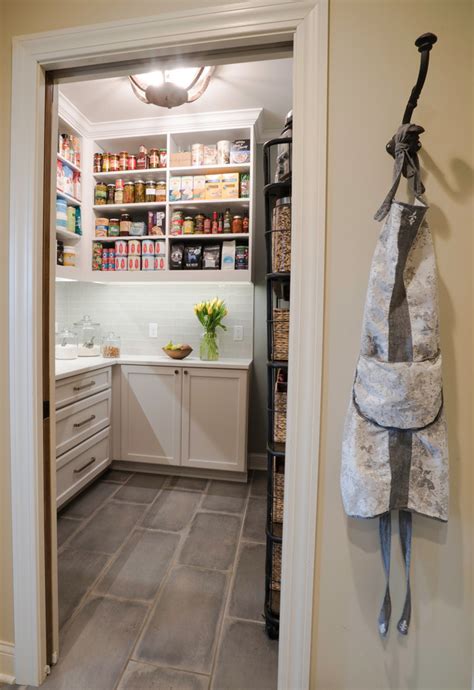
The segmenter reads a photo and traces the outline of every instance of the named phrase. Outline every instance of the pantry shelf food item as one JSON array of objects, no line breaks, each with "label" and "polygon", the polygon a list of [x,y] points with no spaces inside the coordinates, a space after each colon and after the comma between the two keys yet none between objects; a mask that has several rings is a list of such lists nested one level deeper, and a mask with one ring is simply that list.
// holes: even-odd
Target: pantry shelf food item
[{"label": "pantry shelf food item", "polygon": [[59,360],[67,360],[76,359],[78,356],[78,339],[76,333],[69,329],[65,328],[56,334],[55,353],[55,358]]},{"label": "pantry shelf food item", "polygon": [[93,322],[90,316],[85,315],[82,319],[74,324],[74,328],[78,336],[78,356],[100,356],[100,343],[101,339],[100,324]]},{"label": "pantry shelf food item", "polygon": [[276,204],[273,210],[272,221],[272,270],[275,272],[289,272],[291,269],[291,197],[284,197],[277,200]]},{"label": "pantry shelf food item", "polygon": [[197,213],[194,217],[180,209],[175,209],[172,213],[170,231],[170,235],[174,236],[198,234],[209,234],[216,235],[226,233],[233,233],[248,234],[249,230],[249,216],[237,214],[233,215],[229,207],[223,212],[213,211],[211,216],[207,216],[202,213]]},{"label": "pantry shelf food item", "polygon": [[79,168],[81,165],[81,145],[79,137],[65,133],[59,133],[58,152],[61,156],[69,161]]},{"label": "pantry shelf food item", "polygon": [[154,147],[149,149],[142,145],[139,149],[137,153],[130,153],[126,151],[122,151],[118,153],[102,152],[95,152],[93,159],[93,171],[95,174],[103,172],[111,172],[154,169],[167,167],[167,152],[165,148]]},{"label": "pantry shelf food item", "polygon": [[231,147],[230,154],[230,164],[244,164],[250,162],[250,139],[240,139],[233,142]]},{"label": "pantry shelf food item", "polygon": [[173,202],[180,201],[229,199],[248,198],[250,194],[250,177],[249,173],[241,173],[234,171],[232,172],[201,175],[194,175],[172,176],[170,179],[169,200]]},{"label": "pantry shelf food item", "polygon": [[120,337],[113,332],[109,332],[104,338],[102,344],[102,356],[105,358],[115,358],[120,357],[121,349],[121,341]]},{"label": "pantry shelf food item", "polygon": [[187,344],[175,344],[171,341],[162,348],[165,353],[168,356],[173,359],[183,359],[187,357],[194,350],[191,346]]}]

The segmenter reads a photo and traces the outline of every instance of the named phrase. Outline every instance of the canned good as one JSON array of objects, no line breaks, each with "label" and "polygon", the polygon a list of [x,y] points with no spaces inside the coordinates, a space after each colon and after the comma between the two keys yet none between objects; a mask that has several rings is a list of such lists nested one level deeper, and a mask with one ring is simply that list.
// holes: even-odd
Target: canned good
[{"label": "canned good", "polygon": [[153,255],[155,252],[155,241],[150,239],[144,239],[141,244],[141,248],[143,256],[144,255]]},{"label": "canned good", "polygon": [[122,150],[119,154],[119,169],[122,171],[126,171],[128,166],[128,152]]},{"label": "canned good", "polygon": [[217,142],[217,163],[220,165],[226,165],[230,163],[230,153],[232,142],[227,140],[222,140]]},{"label": "canned good", "polygon": [[184,218],[183,229],[183,234],[194,234],[194,230],[195,226],[193,217],[189,216],[188,216]]},{"label": "canned good", "polygon": [[144,203],[146,199],[145,196],[145,181],[140,179],[135,181],[134,185],[135,203]]},{"label": "canned good", "polygon": [[127,167],[128,170],[133,170],[137,169],[137,156],[132,154],[128,156]]},{"label": "canned good", "polygon": [[156,240],[154,243],[154,254],[157,255],[165,255],[165,242],[162,240]]},{"label": "canned good", "polygon": [[135,203],[135,186],[133,181],[127,181],[124,185],[123,199],[123,203],[126,204]]},{"label": "canned good", "polygon": [[164,270],[165,268],[165,257],[164,255],[154,256],[154,270]]},{"label": "canned good", "polygon": [[204,163],[204,144],[197,143],[192,145],[192,166],[202,166]]},{"label": "canned good", "polygon": [[116,187],[114,183],[111,183],[107,184],[107,204],[114,204],[115,202],[115,191]]},{"label": "canned good", "polygon": [[128,268],[127,256],[116,256],[115,259],[115,271],[126,271]]},{"label": "canned good", "polygon": [[158,148],[153,148],[149,150],[149,167],[153,169],[160,167],[160,152]]},{"label": "canned good", "polygon": [[93,243],[92,260],[92,270],[94,271],[101,270],[102,262],[103,247],[102,243],[96,242]]},{"label": "canned good", "polygon": [[177,210],[172,212],[171,223],[171,230],[170,234],[175,236],[184,234],[183,233],[184,215],[183,211]]},{"label": "canned good", "polygon": [[141,260],[140,256],[130,256],[129,254],[127,261],[127,267],[129,271],[139,271],[141,268]]},{"label": "canned good", "polygon": [[109,220],[106,218],[95,218],[95,237],[100,238],[107,237],[109,228]]},{"label": "canned good", "polygon": [[152,255],[147,255],[142,257],[141,268],[141,270],[146,271],[150,271],[154,270],[154,258],[156,258]]},{"label": "canned good", "polygon": [[108,236],[114,237],[118,237],[120,233],[120,223],[119,219],[109,219],[109,223]]},{"label": "canned good", "polygon": [[129,256],[140,255],[142,250],[141,246],[141,242],[138,240],[130,240],[128,243],[128,254]]},{"label": "canned good", "polygon": [[119,154],[117,154],[109,153],[109,170],[112,172],[117,172],[121,169],[120,168]]},{"label": "canned good", "polygon": [[102,161],[103,157],[101,153],[96,153],[94,154],[93,165],[93,171],[94,173],[98,173],[102,172]]},{"label": "canned good", "polygon": [[128,254],[128,242],[124,240],[117,240],[115,243],[115,252],[116,258],[121,256],[125,256],[125,258]]},{"label": "canned good", "polygon": [[148,203],[155,202],[156,200],[156,190],[157,186],[155,181],[153,180],[148,180],[145,184],[145,194],[146,202]]},{"label": "canned good", "polygon": [[105,205],[107,202],[107,185],[102,182],[98,182],[95,187],[94,200],[95,198],[95,205]]}]

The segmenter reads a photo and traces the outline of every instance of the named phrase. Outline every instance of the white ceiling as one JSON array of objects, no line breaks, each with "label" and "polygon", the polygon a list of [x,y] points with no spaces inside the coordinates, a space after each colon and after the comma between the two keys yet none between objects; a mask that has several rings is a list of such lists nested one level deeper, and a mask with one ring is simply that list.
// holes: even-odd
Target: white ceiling
[{"label": "white ceiling", "polygon": [[[250,108],[263,108],[262,131],[281,131],[287,113],[292,107],[292,58],[279,59],[217,66],[208,88],[201,98],[194,102],[175,108],[172,112],[184,114]],[[143,104],[133,94],[127,77],[115,77],[110,78],[62,84],[59,89],[67,99],[71,101],[88,120],[94,123],[100,122],[168,115],[172,111],[152,105]]]}]

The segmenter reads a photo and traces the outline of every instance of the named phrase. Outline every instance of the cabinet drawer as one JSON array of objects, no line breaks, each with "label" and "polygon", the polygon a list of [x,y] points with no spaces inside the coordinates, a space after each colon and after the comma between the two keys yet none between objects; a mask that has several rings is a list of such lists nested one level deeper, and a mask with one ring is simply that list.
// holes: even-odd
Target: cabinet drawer
[{"label": "cabinet drawer", "polygon": [[61,409],[56,413],[56,455],[59,456],[106,427],[110,425],[111,401],[111,391],[109,390],[89,397],[82,401]]},{"label": "cabinet drawer", "polygon": [[81,374],[56,381],[56,409],[61,408],[69,404],[76,402],[96,393],[98,393],[111,387],[111,366],[93,371],[86,374]]},{"label": "cabinet drawer", "polygon": [[110,462],[109,441],[109,428],[105,429],[61,456],[57,463],[57,508],[75,494],[95,476],[105,469]]}]

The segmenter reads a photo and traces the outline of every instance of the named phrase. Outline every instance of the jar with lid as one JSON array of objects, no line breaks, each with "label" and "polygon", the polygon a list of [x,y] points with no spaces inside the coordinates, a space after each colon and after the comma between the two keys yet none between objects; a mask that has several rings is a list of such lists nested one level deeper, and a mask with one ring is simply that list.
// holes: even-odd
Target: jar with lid
[{"label": "jar with lid", "polygon": [[109,156],[109,163],[110,171],[113,172],[118,172],[120,169],[120,165],[119,154],[110,153]]},{"label": "jar with lid", "polygon": [[100,324],[93,322],[89,315],[86,315],[79,321],[73,324],[78,336],[78,356],[100,356],[100,338],[101,334],[100,329]]},{"label": "jar with lid", "polygon": [[124,184],[123,179],[119,178],[115,180],[115,192],[114,203],[117,204],[122,204],[124,201]]},{"label": "jar with lid", "polygon": [[129,153],[127,164],[127,169],[130,170],[135,170],[137,167],[137,159],[136,155],[130,154]]},{"label": "jar with lid", "polygon": [[291,197],[284,197],[277,200],[272,215],[272,264],[273,272],[289,272],[291,269]]},{"label": "jar with lid", "polygon": [[114,204],[115,202],[115,191],[116,187],[114,183],[111,183],[107,184],[107,204]]},{"label": "jar with lid", "polygon": [[161,180],[156,182],[156,201],[159,202],[165,202],[166,200],[166,182],[165,180]]},{"label": "jar with lid", "polygon": [[121,338],[113,332],[109,332],[104,338],[102,344],[102,356],[105,358],[115,358],[120,357],[121,347]]},{"label": "jar with lid", "polygon": [[103,157],[102,154],[98,152],[94,154],[93,173],[98,173],[102,172],[102,161]]},{"label": "jar with lid", "polygon": [[156,200],[156,182],[153,180],[150,180],[146,181],[146,190],[145,188],[146,202],[148,203],[155,202]]},{"label": "jar with lid", "polygon": [[126,181],[124,185],[123,204],[130,204],[135,202],[135,186],[133,181]]},{"label": "jar with lid", "polygon": [[103,153],[102,156],[102,167],[101,172],[110,172],[110,153]]},{"label": "jar with lid", "polygon": [[196,234],[203,234],[204,232],[204,226],[205,218],[204,214],[200,213],[195,216],[194,223],[195,225],[194,230]]},{"label": "jar with lid", "polygon": [[119,170],[124,171],[126,171],[128,166],[128,152],[126,151],[121,151],[119,154]]},{"label": "jar with lid", "polygon": [[162,168],[166,168],[167,166],[167,149],[162,147],[159,151],[160,159],[160,167]]},{"label": "jar with lid", "polygon": [[149,151],[149,166],[151,169],[155,169],[159,167],[160,167],[160,153],[158,148],[151,148]]},{"label": "jar with lid", "polygon": [[234,215],[232,221],[232,233],[242,233],[243,231],[243,221],[242,216],[238,215]]},{"label": "jar with lid", "polygon": [[135,197],[135,203],[145,203],[146,198],[145,197],[145,184],[144,180],[140,179],[139,179],[134,182]]},{"label": "jar with lid", "polygon": [[122,213],[124,214],[121,214],[120,223],[120,236],[129,236],[132,223],[130,215],[126,213]]},{"label": "jar with lid", "polygon": [[76,267],[76,250],[74,246],[68,245],[64,245],[63,252],[63,265],[69,267]]},{"label": "jar with lid", "polygon": [[76,359],[78,356],[78,341],[77,334],[68,328],[65,328],[56,334],[55,351],[55,358],[59,360],[65,360]]},{"label": "jar with lid", "polygon": [[109,222],[108,235],[108,236],[113,237],[118,237],[120,234],[120,220],[117,218],[111,218]]},{"label": "jar with lid", "polygon": [[194,232],[195,226],[193,217],[187,215],[184,219],[183,230],[183,234],[187,235],[190,234],[194,234]]},{"label": "jar with lid", "polygon": [[141,170],[149,168],[148,167],[148,157],[147,148],[143,145],[139,147],[139,152],[137,158],[137,169],[141,169]]},{"label": "jar with lid", "polygon": [[97,182],[95,189],[94,199],[95,201],[95,205],[105,205],[107,202],[107,185],[103,182]]}]

